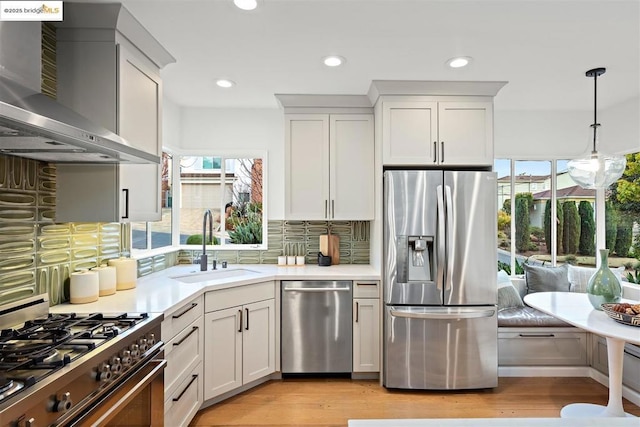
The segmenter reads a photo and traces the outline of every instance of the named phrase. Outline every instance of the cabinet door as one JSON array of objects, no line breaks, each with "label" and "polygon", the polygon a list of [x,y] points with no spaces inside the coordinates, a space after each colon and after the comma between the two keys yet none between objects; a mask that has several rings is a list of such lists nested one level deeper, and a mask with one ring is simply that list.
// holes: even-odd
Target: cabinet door
[{"label": "cabinet door", "polygon": [[383,122],[382,126],[383,138],[383,165],[428,165],[437,164],[437,152],[433,149],[437,141],[437,120],[438,110],[436,102],[387,101],[383,103]]},{"label": "cabinet door", "polygon": [[242,339],[243,345],[243,383],[247,383],[275,372],[275,300],[268,300],[250,304],[243,306],[244,316],[243,335]]},{"label": "cabinet door", "polygon": [[493,110],[491,102],[439,102],[438,107],[438,145],[439,151],[438,155],[440,163],[446,165],[493,165],[493,159]]},{"label": "cabinet door", "polygon": [[242,328],[241,319],[242,307],[235,307],[205,314],[205,329],[204,352],[205,361],[204,372],[204,398],[207,400],[241,386],[242,382]]},{"label": "cabinet door", "polygon": [[380,303],[379,299],[354,299],[353,347],[353,372],[379,372],[380,368],[379,360],[380,354]]},{"label": "cabinet door", "polygon": [[[140,58],[119,45],[118,50],[119,75],[118,102],[118,134],[128,141],[135,148],[160,156],[161,152],[160,126],[161,120],[161,81],[157,73]],[[122,201],[121,214],[123,221],[155,221],[161,219],[160,180],[161,165],[155,164],[120,165],[120,185]]]},{"label": "cabinet door", "polygon": [[337,220],[374,220],[374,151],[373,116],[364,114],[341,114],[339,115],[330,115],[330,179],[329,183],[330,193],[329,218]]},{"label": "cabinet door", "polygon": [[295,114],[285,116],[285,219],[314,220],[321,220],[327,218],[329,206],[329,118],[327,114],[304,115]]}]

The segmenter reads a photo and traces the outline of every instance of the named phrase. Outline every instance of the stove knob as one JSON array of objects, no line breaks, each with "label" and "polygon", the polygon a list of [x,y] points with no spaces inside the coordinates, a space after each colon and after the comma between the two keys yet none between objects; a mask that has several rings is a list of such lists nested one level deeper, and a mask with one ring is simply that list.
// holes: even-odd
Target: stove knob
[{"label": "stove knob", "polygon": [[114,356],[113,356],[110,361],[111,371],[116,374],[120,373],[122,369],[122,365],[120,357]]},{"label": "stove knob", "polygon": [[137,344],[133,344],[130,346],[130,350],[131,356],[132,357],[134,361],[140,358],[140,350],[138,345]]},{"label": "stove knob", "polygon": [[131,363],[132,362],[131,353],[129,350],[123,350],[121,353],[120,357],[123,367],[128,367]]},{"label": "stove knob", "polygon": [[139,348],[142,353],[146,352],[148,348],[148,343],[146,338],[142,338],[138,340],[138,342]]},{"label": "stove knob", "polygon": [[97,372],[95,377],[97,381],[104,382],[108,382],[111,378],[111,370],[110,365],[106,363],[103,363],[98,367]]},{"label": "stove knob", "polygon": [[155,338],[155,334],[154,333],[150,333],[148,336],[147,341],[148,346],[150,347],[154,346],[156,342]]},{"label": "stove knob", "polygon": [[33,418],[25,419],[25,418],[24,414],[23,416],[18,419],[19,420],[11,422],[9,425],[13,427],[36,427],[35,420],[35,418]]},{"label": "stove knob", "polygon": [[54,397],[54,400],[51,402],[50,407],[51,411],[54,412],[64,413],[70,409],[73,404],[69,392],[65,392],[67,393],[62,394],[59,399]]}]

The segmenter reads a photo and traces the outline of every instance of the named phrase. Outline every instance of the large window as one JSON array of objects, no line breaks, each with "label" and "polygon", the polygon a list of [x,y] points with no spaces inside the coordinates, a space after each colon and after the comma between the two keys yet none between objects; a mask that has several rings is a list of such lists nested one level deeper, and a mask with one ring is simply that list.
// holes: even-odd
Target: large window
[{"label": "large window", "polygon": [[[635,281],[640,268],[640,153],[627,154],[627,168],[620,180],[602,192],[605,202],[598,208],[596,191],[584,189],[575,184],[567,172],[567,160],[547,161],[520,161],[497,158],[493,166],[498,175],[498,258],[500,267],[514,274],[522,274],[522,263],[547,264],[555,265],[565,263],[589,266],[596,266],[596,248],[603,247],[610,250],[609,264],[613,267],[626,266],[625,276],[631,273]],[[598,214],[606,217],[606,241],[598,241],[597,222]]]},{"label": "large window", "polygon": [[[178,156],[179,173],[180,199],[175,211],[179,218],[179,243],[189,245],[201,245],[203,238],[204,213],[209,210],[212,214],[214,240],[207,243],[223,247],[231,245],[249,245],[257,248],[263,244],[263,234],[266,227],[263,206],[263,159],[257,157]],[[206,225],[208,230],[208,219]]]},{"label": "large window", "polygon": [[266,215],[263,205],[265,198],[263,185],[264,181],[264,163],[263,156],[228,156],[173,155],[163,152],[161,178],[162,220],[157,222],[143,222],[131,223],[131,249],[143,251],[165,247],[185,246],[202,249],[204,214],[208,209],[212,215],[213,241],[207,241],[208,249],[215,245],[215,249],[266,248]]}]

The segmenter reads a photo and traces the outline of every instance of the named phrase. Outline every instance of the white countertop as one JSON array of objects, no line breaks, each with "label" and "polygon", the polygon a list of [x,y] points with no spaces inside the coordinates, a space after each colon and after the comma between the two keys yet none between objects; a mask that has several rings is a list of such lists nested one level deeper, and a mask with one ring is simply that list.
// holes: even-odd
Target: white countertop
[{"label": "white countertop", "polygon": [[201,273],[198,265],[179,265],[139,278],[135,288],[117,292],[113,295],[101,297],[96,302],[84,304],[63,303],[50,308],[50,312],[55,313],[74,312],[78,313],[109,312],[150,312],[163,313],[167,316],[184,303],[208,291],[246,285],[271,280],[380,280],[380,275],[371,265],[336,265],[328,267],[313,265],[282,267],[264,264],[255,265],[245,264],[235,264],[226,269],[217,269],[222,272],[238,269],[251,270],[257,272],[248,276],[233,277],[194,283],[184,283],[171,278],[174,277]]},{"label": "white countertop", "polygon": [[611,337],[636,344],[640,344],[640,328],[621,324],[608,317],[606,313],[599,310],[595,310],[589,302],[588,295],[584,293],[562,292],[541,292],[526,295],[524,301],[529,305],[537,309],[560,319],[575,326],[590,332],[607,337]]},{"label": "white countertop", "polygon": [[609,427],[638,426],[638,418],[609,418],[605,419],[601,418],[468,418],[464,419],[394,419],[380,420],[376,419],[366,420],[348,420],[348,427],[498,427],[500,426],[509,427]]}]

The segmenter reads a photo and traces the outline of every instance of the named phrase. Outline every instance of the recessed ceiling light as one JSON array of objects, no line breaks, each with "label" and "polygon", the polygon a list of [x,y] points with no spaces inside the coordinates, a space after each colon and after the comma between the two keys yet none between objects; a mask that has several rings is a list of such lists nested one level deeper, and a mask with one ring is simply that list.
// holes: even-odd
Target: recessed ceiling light
[{"label": "recessed ceiling light", "polygon": [[256,8],[257,6],[257,0],[234,0],[234,4],[239,8],[245,10],[252,10]]},{"label": "recessed ceiling light", "polygon": [[229,88],[235,86],[235,82],[227,79],[218,79],[217,81],[216,79],[216,84],[220,87],[225,88]]},{"label": "recessed ceiling light", "polygon": [[472,57],[455,57],[453,58],[452,58],[447,61],[447,65],[452,68],[461,68],[467,66],[472,61]]},{"label": "recessed ceiling light", "polygon": [[336,67],[342,65],[345,61],[346,60],[342,57],[334,55],[332,55],[324,58],[323,57],[323,62],[325,66],[332,67]]}]

